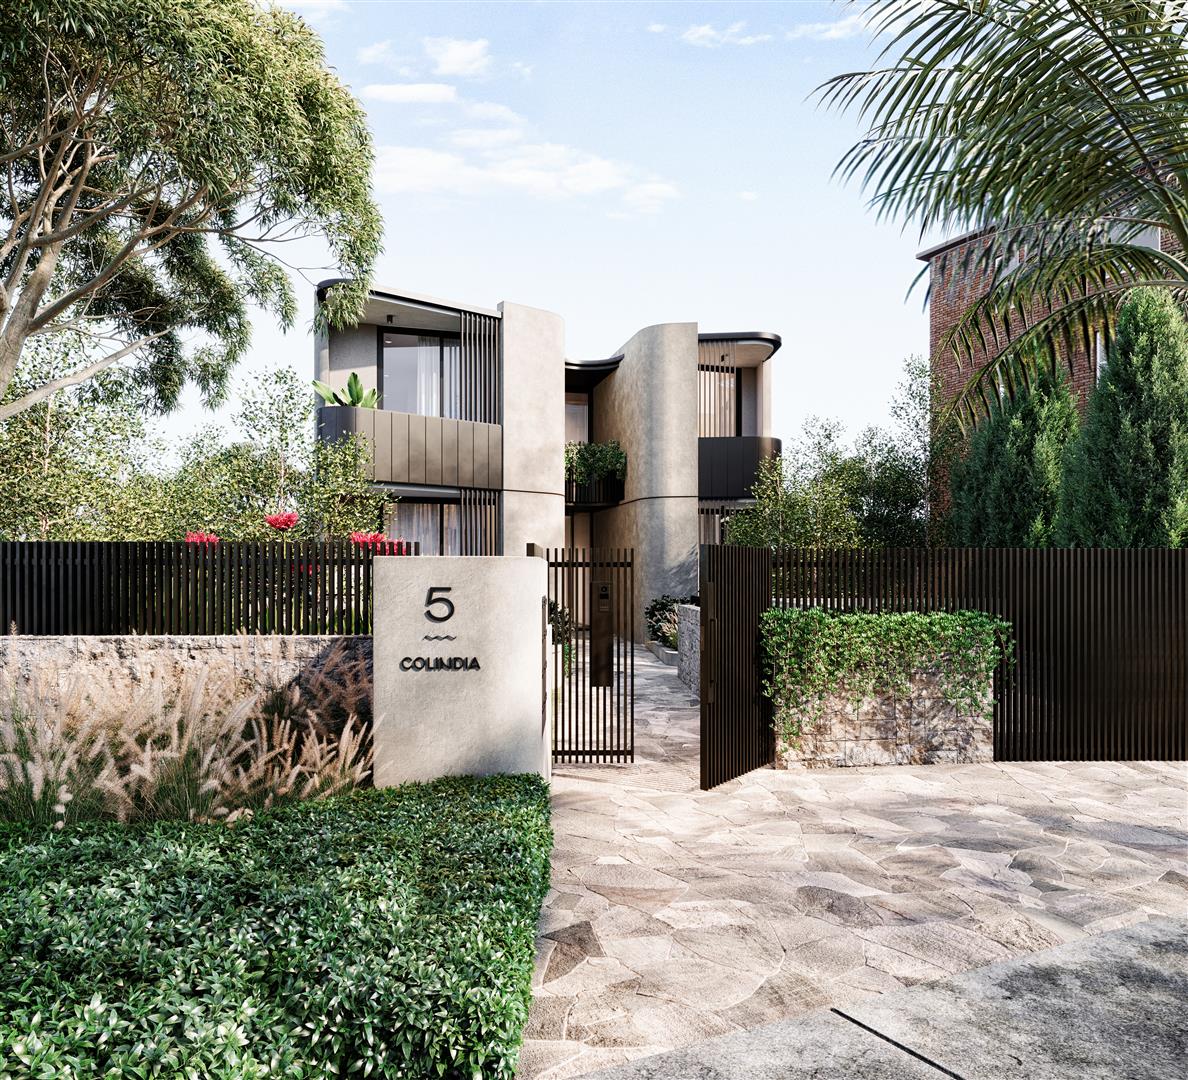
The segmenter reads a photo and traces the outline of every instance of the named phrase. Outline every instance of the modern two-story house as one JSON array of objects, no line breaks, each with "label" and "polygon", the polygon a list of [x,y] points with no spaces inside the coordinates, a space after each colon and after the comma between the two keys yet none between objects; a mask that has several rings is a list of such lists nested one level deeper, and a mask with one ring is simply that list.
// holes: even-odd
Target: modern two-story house
[{"label": "modern two-story house", "polygon": [[[634,547],[637,627],[643,628],[642,608],[652,596],[696,592],[698,544],[719,541],[722,521],[732,508],[747,504],[759,461],[780,451],[780,441],[771,436],[772,357],[781,345],[779,336],[767,332],[702,333],[696,323],[672,323],[643,328],[610,357],[585,362],[566,359],[563,320],[551,312],[506,302],[489,309],[376,287],[358,327],[317,337],[314,375],[320,380],[340,388],[352,372],[380,392],[378,409],[325,406],[318,411],[320,436],[331,440],[353,432],[371,444],[373,481],[397,500],[386,530],[391,536],[420,542],[423,555],[523,554],[530,543],[550,547]],[[628,456],[625,478],[585,484],[565,481],[565,442],[608,442],[616,439]]]}]

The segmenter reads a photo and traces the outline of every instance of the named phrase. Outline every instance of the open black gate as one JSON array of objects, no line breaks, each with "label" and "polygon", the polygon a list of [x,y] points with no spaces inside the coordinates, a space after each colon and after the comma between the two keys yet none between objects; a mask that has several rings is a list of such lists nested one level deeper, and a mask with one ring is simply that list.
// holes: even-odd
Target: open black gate
[{"label": "open black gate", "polygon": [[700,740],[700,787],[707,790],[775,761],[775,745],[769,703],[761,692],[762,675],[758,627],[761,614],[772,602],[772,558],[770,550],[702,545],[700,551],[701,651]]},{"label": "open black gate", "polygon": [[553,757],[554,762],[629,762],[634,760],[634,606],[633,549],[589,548],[540,548],[532,545],[528,552],[547,558],[549,569],[549,620],[553,633],[552,715]]}]

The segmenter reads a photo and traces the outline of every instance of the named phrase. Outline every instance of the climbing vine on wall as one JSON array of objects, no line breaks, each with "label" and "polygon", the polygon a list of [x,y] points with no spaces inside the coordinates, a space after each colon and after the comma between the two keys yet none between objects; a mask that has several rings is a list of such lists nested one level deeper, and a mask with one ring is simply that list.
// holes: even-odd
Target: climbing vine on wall
[{"label": "climbing vine on wall", "polygon": [[944,699],[962,715],[982,714],[987,708],[985,692],[1001,659],[1013,657],[1011,623],[980,611],[834,614],[819,608],[767,610],[761,620],[765,673],[763,690],[773,704],[777,734],[790,745],[797,745],[804,723],[823,719],[828,699],[840,695],[858,706],[862,701],[881,695],[904,697],[910,693],[912,674],[922,670],[934,671]]}]

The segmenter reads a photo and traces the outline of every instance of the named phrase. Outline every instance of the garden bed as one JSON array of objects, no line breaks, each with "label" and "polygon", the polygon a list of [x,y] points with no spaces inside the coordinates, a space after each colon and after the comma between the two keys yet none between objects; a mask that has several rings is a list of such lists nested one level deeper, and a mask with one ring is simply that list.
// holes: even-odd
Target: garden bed
[{"label": "garden bed", "polygon": [[0,825],[0,1059],[21,1075],[501,1077],[513,1077],[521,1030],[527,1015],[537,915],[549,882],[548,787],[537,777],[454,778],[297,804],[230,826],[164,822],[139,827],[102,822],[54,830]]}]

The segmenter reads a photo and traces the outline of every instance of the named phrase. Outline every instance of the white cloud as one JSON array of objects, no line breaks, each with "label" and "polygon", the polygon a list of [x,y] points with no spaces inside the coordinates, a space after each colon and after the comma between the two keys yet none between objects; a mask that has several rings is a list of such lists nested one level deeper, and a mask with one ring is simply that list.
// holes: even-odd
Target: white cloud
[{"label": "white cloud", "polygon": [[835,21],[798,24],[786,32],[785,37],[789,40],[797,40],[808,39],[821,41],[840,40],[854,37],[863,33],[867,27],[867,21],[862,14],[854,14]]},{"label": "white cloud", "polygon": [[391,40],[383,40],[378,42],[359,48],[356,55],[359,64],[374,64],[390,60],[392,57]]},{"label": "white cloud", "polygon": [[514,71],[525,79],[530,78],[534,70],[534,65],[528,64],[521,61],[515,61],[510,65]]},{"label": "white cloud", "polygon": [[472,102],[466,104],[466,113],[470,118],[480,120],[489,120],[508,125],[525,123],[524,118],[509,108],[501,104],[489,102]]},{"label": "white cloud", "polygon": [[456,147],[474,149],[487,149],[524,140],[524,131],[519,128],[492,128],[490,129],[458,129],[450,134],[450,142]]},{"label": "white cloud", "polygon": [[434,64],[434,73],[440,75],[466,77],[474,77],[485,74],[491,64],[488,39],[467,40],[444,37],[428,37],[422,40],[425,51]]},{"label": "white cloud", "polygon": [[457,100],[456,88],[451,84],[431,83],[400,83],[396,84],[371,84],[364,87],[361,92],[363,97],[378,101],[393,103],[449,103]]},{"label": "white cloud", "polygon": [[657,23],[648,24],[647,31],[653,33],[663,33],[669,28],[665,25],[667,24]]},{"label": "white cloud", "polygon": [[758,201],[759,196],[757,192],[747,190],[739,192],[739,196],[740,200],[748,202]]},{"label": "white cloud", "polygon": [[631,209],[639,213],[648,214],[659,212],[668,201],[679,197],[679,190],[670,183],[658,181],[646,181],[632,185],[625,193],[622,201]]},{"label": "white cloud", "polygon": [[758,34],[748,35],[744,33],[746,23],[739,21],[719,30],[710,24],[693,25],[681,34],[681,40],[687,44],[701,47],[714,48],[724,45],[748,46],[763,43],[771,40],[771,34]]},{"label": "white cloud", "polygon": [[377,153],[375,176],[377,189],[386,194],[417,193],[462,196],[514,193],[549,199],[612,198],[621,209],[637,214],[654,213],[680,194],[678,189],[668,182],[642,175],[636,167],[564,144],[520,141],[515,131],[501,134],[464,130],[453,133],[451,150],[403,146],[383,146]]},{"label": "white cloud", "polygon": [[293,11],[309,21],[322,21],[332,15],[346,11],[349,7],[345,0],[284,0],[283,7]]}]

